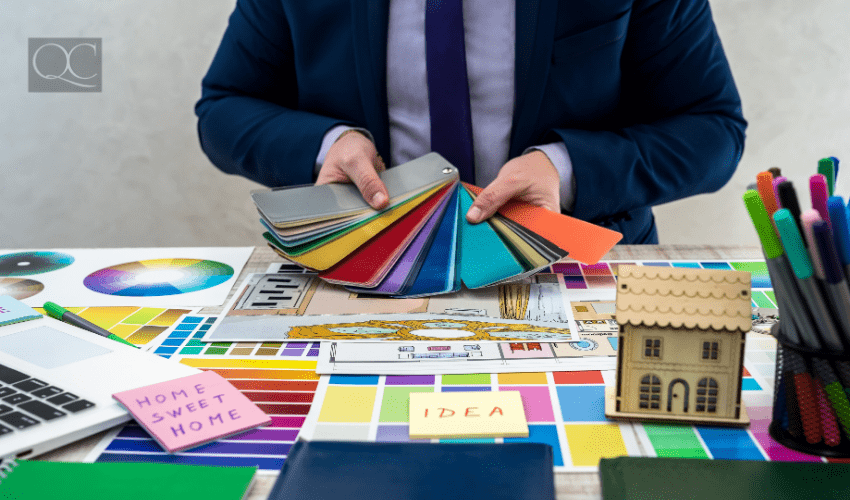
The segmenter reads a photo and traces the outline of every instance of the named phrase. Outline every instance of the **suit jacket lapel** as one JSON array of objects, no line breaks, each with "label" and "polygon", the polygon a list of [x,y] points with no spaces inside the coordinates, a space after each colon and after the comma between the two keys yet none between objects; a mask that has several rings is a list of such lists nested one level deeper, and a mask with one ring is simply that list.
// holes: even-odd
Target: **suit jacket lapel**
[{"label": "suit jacket lapel", "polygon": [[367,129],[373,134],[378,151],[388,162],[390,157],[386,81],[386,61],[389,0],[351,0],[351,13],[352,17],[355,64]]},{"label": "suit jacket lapel", "polygon": [[532,145],[534,131],[549,71],[558,5],[558,0],[516,0],[515,98],[515,109],[513,118],[511,140],[509,155],[512,158],[521,154],[524,149]]}]

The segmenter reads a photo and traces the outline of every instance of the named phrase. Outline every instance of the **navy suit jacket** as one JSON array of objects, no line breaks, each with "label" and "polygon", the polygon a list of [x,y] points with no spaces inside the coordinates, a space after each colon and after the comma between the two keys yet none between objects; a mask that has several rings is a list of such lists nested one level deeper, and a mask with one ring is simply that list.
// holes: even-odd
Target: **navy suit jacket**
[{"label": "navy suit jacket", "polygon": [[[624,232],[623,244],[658,242],[651,206],[702,193],[716,191],[729,180],[742,154],[746,124],[741,111],[741,103],[706,0],[516,0],[515,105],[509,156],[519,156],[526,147],[563,140],[572,160],[576,185],[574,216]],[[389,0],[238,0],[219,48],[202,85],[202,96],[196,107],[201,146],[212,162],[225,172],[239,174],[269,186],[306,184],[314,181],[314,165],[324,133],[339,123],[366,128],[373,134],[379,155],[390,159],[386,82],[386,50]]]}]

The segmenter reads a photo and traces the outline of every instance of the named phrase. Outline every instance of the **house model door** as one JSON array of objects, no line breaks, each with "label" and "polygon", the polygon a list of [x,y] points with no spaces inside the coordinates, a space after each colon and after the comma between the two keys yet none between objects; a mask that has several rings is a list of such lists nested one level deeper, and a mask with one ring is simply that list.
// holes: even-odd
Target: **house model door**
[{"label": "house model door", "polygon": [[668,388],[667,401],[667,411],[676,414],[685,414],[689,411],[688,402],[690,394],[689,386],[687,382],[680,378],[672,380]]}]

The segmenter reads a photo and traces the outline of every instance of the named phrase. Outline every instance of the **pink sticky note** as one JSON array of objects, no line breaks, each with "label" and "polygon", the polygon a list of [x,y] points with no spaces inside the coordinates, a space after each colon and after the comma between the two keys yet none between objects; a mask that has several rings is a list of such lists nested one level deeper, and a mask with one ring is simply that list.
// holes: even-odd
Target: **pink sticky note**
[{"label": "pink sticky note", "polygon": [[118,393],[113,395],[154,438],[169,452],[176,452],[195,447],[217,439],[270,423],[271,419],[228,381],[212,370],[194,375]]}]

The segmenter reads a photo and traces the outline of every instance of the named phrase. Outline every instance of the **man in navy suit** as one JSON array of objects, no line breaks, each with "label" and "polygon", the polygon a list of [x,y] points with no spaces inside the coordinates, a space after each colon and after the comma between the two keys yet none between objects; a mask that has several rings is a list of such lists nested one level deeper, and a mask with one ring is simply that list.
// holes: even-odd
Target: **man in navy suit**
[{"label": "man in navy suit", "polygon": [[[201,146],[212,162],[225,172],[242,175],[269,186],[353,181],[374,208],[387,205],[386,189],[375,174],[385,166],[403,163],[437,148],[436,143],[462,137],[469,165],[468,178],[486,187],[466,217],[473,223],[484,219],[510,198],[518,198],[623,232],[623,243],[658,243],[651,206],[697,194],[716,191],[730,179],[743,151],[745,125],[739,97],[706,0],[467,0],[462,3],[461,36],[439,25],[445,8],[461,9],[461,0],[239,0],[203,85],[202,97],[196,107]],[[453,45],[459,47],[460,75],[433,74]],[[455,82],[462,82],[463,106],[444,100]],[[459,116],[462,134],[438,121],[447,109],[449,122]]]}]

